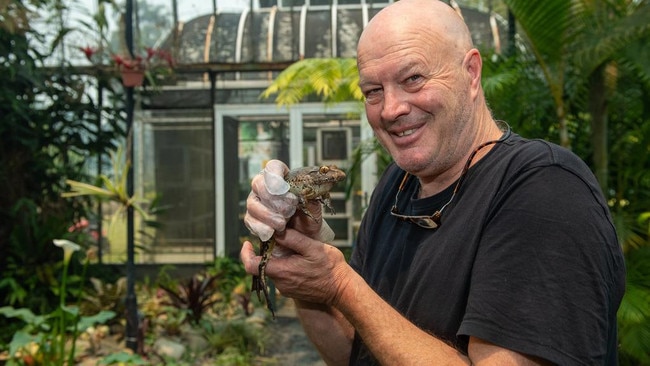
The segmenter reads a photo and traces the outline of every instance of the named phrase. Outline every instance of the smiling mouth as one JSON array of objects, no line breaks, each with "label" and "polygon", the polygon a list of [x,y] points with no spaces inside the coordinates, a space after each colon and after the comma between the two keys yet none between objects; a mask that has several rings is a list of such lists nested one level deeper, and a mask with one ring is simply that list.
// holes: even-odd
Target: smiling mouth
[{"label": "smiling mouth", "polygon": [[415,129],[408,129],[410,130],[406,130],[395,134],[399,137],[407,136],[412,134],[417,130]]}]

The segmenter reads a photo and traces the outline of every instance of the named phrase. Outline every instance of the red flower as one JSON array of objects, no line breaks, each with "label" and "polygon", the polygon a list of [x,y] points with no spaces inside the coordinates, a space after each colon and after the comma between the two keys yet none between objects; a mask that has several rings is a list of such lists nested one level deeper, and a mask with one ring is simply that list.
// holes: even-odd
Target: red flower
[{"label": "red flower", "polygon": [[113,57],[113,61],[114,61],[116,65],[121,65],[125,64],[125,60],[120,56],[118,55],[114,55]]},{"label": "red flower", "polygon": [[122,69],[131,70],[137,70],[149,72],[153,75],[165,73],[166,69],[173,68],[175,63],[170,52],[150,47],[145,48],[141,54],[129,55],[118,55],[108,51],[107,55],[103,57],[98,57],[97,53],[104,52],[102,48],[98,49],[89,47],[78,47],[89,60],[100,65],[106,60],[106,57],[110,57],[111,62],[118,70]]},{"label": "red flower", "polygon": [[156,56],[157,51],[154,49],[150,47],[147,47],[146,50],[146,57],[147,61],[151,60],[154,56]]},{"label": "red flower", "polygon": [[85,55],[88,60],[91,60],[92,58],[92,57],[97,50],[89,46],[85,46],[87,47],[80,47],[80,49]]}]

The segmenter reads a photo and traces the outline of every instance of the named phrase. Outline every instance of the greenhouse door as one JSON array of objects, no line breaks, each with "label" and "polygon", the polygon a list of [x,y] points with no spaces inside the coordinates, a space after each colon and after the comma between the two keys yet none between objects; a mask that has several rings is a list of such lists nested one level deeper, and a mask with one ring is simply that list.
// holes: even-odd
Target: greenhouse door
[{"label": "greenhouse door", "polygon": [[[316,103],[295,105],[288,109],[272,105],[217,105],[215,119],[215,169],[216,175],[215,186],[216,214],[215,218],[216,236],[215,249],[217,255],[238,255],[243,240],[254,240],[243,223],[246,199],[250,189],[250,180],[263,169],[265,163],[272,158],[282,160],[291,168],[312,165],[335,164],[345,169],[352,151],[362,137],[359,108],[359,104],[351,103],[328,107]],[[359,197],[345,198],[345,184],[341,184],[333,190],[332,199],[336,214],[327,216],[328,221],[336,233],[335,246],[350,247],[354,239],[354,228],[360,217],[361,201]]]}]

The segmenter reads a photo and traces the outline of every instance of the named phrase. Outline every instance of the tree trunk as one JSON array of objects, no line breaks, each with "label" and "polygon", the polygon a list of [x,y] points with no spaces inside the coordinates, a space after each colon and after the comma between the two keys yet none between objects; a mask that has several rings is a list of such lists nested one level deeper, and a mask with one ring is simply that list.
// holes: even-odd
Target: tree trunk
[{"label": "tree trunk", "polygon": [[564,105],[561,101],[558,106],[556,112],[558,117],[559,123],[559,131],[560,145],[568,149],[571,149],[571,141],[569,135],[567,122],[566,115]]},{"label": "tree trunk", "polygon": [[608,131],[607,110],[607,93],[605,79],[605,71],[606,65],[604,64],[595,69],[589,78],[589,113],[591,117],[591,142],[593,149],[593,165],[595,170],[595,174],[605,195],[607,196],[608,184],[608,142],[607,135]]}]

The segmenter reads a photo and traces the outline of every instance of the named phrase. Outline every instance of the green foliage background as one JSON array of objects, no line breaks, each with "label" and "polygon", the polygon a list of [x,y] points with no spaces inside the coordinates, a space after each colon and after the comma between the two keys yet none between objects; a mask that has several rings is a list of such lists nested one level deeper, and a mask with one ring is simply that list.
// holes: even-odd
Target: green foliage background
[{"label": "green foliage background", "polygon": [[[115,149],[120,138],[125,135],[125,129],[121,90],[104,78],[95,79],[72,73],[65,61],[56,67],[46,65],[46,60],[54,51],[67,30],[59,29],[58,36],[49,41],[46,35],[32,28],[29,23],[35,16],[33,10],[44,9],[49,5],[46,1],[25,3],[14,1],[0,4],[0,113],[0,133],[3,137],[0,150],[0,301],[8,305],[20,305],[41,313],[50,313],[57,304],[58,269],[62,254],[52,246],[52,238],[66,238],[82,243],[85,239],[82,234],[69,232],[68,228],[81,217],[90,217],[86,203],[61,198],[61,193],[66,191],[65,179],[91,181],[84,173],[88,161]],[[106,90],[104,105],[97,104],[96,88],[100,82]],[[6,318],[0,318],[0,328],[6,329],[2,323]],[[12,332],[3,332],[2,337],[11,336]]]},{"label": "green foliage background", "polygon": [[[622,365],[650,365],[650,69],[649,25],[650,5],[648,0],[551,0],[540,2],[521,0],[496,0],[491,3],[505,18],[509,8],[518,22],[517,46],[500,55],[484,49],[484,88],[495,117],[505,120],[521,135],[553,141],[569,147],[586,161],[595,172],[609,201],[627,263],[628,277],[627,291],[619,313],[619,332]],[[3,138],[0,144],[0,302],[27,307],[38,313],[49,313],[56,302],[57,272],[61,251],[49,250],[52,238],[65,238],[82,243],[84,238],[68,232],[68,227],[78,218],[91,216],[85,203],[61,198],[66,179],[88,182],[87,164],[98,156],[115,150],[126,134],[121,89],[110,77],[89,78],[72,71],[61,46],[72,31],[57,23],[58,16],[51,17],[48,32],[31,28],[36,10],[57,13],[66,7],[60,0],[15,0],[0,3],[0,134]],[[267,96],[282,90],[282,104],[295,103],[312,94],[320,95],[328,103],[346,100],[359,100],[354,59],[308,59],[287,70],[268,91]],[[381,152],[381,148],[371,142],[357,150],[355,167],[370,152]],[[12,334],[4,318],[0,318],[1,338]],[[100,84],[105,91],[101,105],[95,92]],[[105,19],[97,17],[97,25],[106,26]],[[47,62],[59,54],[56,65]],[[108,1],[100,0],[102,6],[115,5]]]}]

